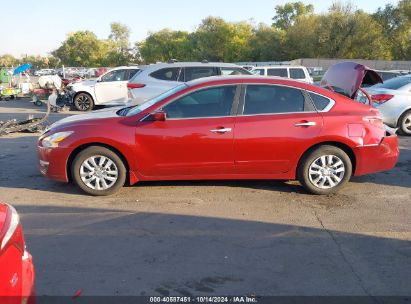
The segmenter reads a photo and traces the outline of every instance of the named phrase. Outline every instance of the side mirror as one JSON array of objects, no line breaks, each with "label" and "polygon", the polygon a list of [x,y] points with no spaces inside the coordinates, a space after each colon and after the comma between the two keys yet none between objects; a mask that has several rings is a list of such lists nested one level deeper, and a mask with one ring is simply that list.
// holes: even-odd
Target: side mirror
[{"label": "side mirror", "polygon": [[164,111],[160,110],[155,112],[154,112],[149,115],[148,120],[151,121],[165,121],[166,119],[166,113]]}]

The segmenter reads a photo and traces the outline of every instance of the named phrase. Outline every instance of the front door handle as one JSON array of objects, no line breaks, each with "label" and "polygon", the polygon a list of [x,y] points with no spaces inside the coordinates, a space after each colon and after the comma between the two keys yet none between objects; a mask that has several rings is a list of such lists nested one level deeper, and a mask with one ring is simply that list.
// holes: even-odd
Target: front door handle
[{"label": "front door handle", "polygon": [[222,129],[218,129],[210,130],[210,132],[220,134],[229,133],[227,132],[232,132],[232,129],[230,128],[220,128]]},{"label": "front door handle", "polygon": [[316,122],[308,121],[305,122],[297,123],[293,126],[298,127],[307,127],[316,126]]}]

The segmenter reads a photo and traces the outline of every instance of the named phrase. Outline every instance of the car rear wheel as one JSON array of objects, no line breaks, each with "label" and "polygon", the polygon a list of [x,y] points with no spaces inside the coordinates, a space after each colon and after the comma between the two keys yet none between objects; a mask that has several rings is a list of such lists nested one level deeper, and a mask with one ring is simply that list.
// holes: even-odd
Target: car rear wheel
[{"label": "car rear wheel", "polygon": [[126,179],[126,168],[120,157],[114,152],[106,148],[97,146],[92,146],[80,152],[75,158],[72,164],[71,171],[72,177],[77,186],[87,193],[96,196],[104,196],[113,194],[119,189],[124,186]]},{"label": "car rear wheel", "polygon": [[400,133],[404,135],[411,135],[411,110],[409,110],[402,115],[399,122]]},{"label": "car rear wheel", "polygon": [[89,94],[85,93],[80,93],[76,95],[74,99],[74,104],[75,108],[79,111],[91,111],[94,107],[94,102],[92,98]]},{"label": "car rear wheel", "polygon": [[352,164],[348,155],[341,149],[334,146],[324,145],[304,155],[299,165],[297,175],[300,182],[305,189],[313,194],[322,195],[326,195],[334,193],[340,189],[343,185],[347,183],[351,177],[352,173]]}]

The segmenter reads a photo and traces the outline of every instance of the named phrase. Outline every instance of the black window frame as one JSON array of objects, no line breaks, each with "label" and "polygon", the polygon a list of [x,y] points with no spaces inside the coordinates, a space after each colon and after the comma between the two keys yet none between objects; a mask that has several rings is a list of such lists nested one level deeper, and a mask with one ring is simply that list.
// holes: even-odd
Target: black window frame
[{"label": "black window frame", "polygon": [[[287,67],[277,67],[279,68],[268,67],[266,70],[266,76],[279,77],[285,78],[289,78],[290,76],[289,71]],[[286,74],[286,76],[274,75],[270,75],[270,70],[285,70]]]},{"label": "black window frame", "polygon": [[[287,85],[278,84],[262,83],[247,83],[242,85],[241,86],[241,92],[238,106],[236,115],[240,117],[243,116],[249,116],[276,115],[297,114],[312,113],[316,113],[320,112],[316,110],[315,106],[308,93],[305,89],[291,86]],[[297,112],[292,112],[270,113],[248,114],[244,114],[246,91],[248,86],[273,86],[289,88],[299,90],[303,96],[304,100],[304,109],[306,108],[308,109],[303,111]]]}]

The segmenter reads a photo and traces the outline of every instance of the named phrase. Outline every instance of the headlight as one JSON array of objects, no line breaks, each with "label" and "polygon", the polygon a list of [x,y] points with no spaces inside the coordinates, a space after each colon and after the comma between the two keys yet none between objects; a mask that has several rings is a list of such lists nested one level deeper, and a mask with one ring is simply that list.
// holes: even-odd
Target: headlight
[{"label": "headlight", "polygon": [[51,135],[47,137],[42,140],[42,146],[48,148],[53,148],[58,147],[58,144],[75,132],[71,131],[67,131],[65,132],[59,132]]}]

